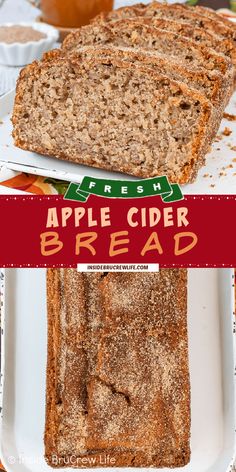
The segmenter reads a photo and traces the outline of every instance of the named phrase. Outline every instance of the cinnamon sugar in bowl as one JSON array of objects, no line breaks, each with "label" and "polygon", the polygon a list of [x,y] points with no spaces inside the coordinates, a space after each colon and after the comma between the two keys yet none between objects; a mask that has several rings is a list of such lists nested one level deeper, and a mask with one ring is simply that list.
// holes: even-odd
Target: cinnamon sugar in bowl
[{"label": "cinnamon sugar in bowl", "polygon": [[30,63],[35,60],[41,58],[43,53],[52,49],[59,36],[57,29],[49,25],[42,23],[22,23],[24,22],[18,24],[8,23],[0,25],[0,64],[11,66],[23,66]]},{"label": "cinnamon sugar in bowl", "polygon": [[47,35],[35,29],[30,26],[17,25],[7,26],[1,26],[0,24],[0,42],[3,42],[8,44],[15,43],[26,43],[32,41],[38,41],[42,39],[47,37]]}]

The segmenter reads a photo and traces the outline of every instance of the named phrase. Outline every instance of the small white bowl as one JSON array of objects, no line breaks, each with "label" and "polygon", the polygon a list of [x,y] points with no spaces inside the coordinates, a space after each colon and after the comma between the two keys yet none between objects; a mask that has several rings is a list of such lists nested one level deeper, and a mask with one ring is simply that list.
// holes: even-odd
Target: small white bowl
[{"label": "small white bowl", "polygon": [[22,22],[18,23],[8,23],[0,24],[0,26],[26,26],[31,27],[36,30],[45,34],[47,36],[36,41],[31,41],[24,43],[16,42],[12,43],[8,43],[0,42],[0,64],[10,66],[23,66],[41,58],[44,52],[46,52],[50,50],[58,39],[59,33],[57,29],[45,23],[31,22]]}]

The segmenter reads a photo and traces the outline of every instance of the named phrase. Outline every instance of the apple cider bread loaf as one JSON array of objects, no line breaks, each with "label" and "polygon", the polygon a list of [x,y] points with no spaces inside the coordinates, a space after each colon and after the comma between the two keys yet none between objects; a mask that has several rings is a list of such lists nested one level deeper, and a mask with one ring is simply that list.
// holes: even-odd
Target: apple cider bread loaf
[{"label": "apple cider bread loaf", "polygon": [[178,4],[170,5],[153,2],[148,5],[137,4],[131,7],[125,7],[97,17],[92,23],[68,35],[60,50],[50,52],[40,61],[28,66],[21,72],[18,82],[13,117],[13,135],[16,146],[60,159],[113,171],[123,172],[134,176],[147,178],[165,174],[171,182],[183,184],[193,181],[199,169],[205,162],[205,157],[218,130],[226,106],[235,87],[235,41],[236,29],[216,14],[204,8],[192,8]]},{"label": "apple cider bread loaf", "polygon": [[188,357],[187,308],[187,275],[185,269],[162,269],[157,274],[105,273],[82,274],[73,269],[49,269],[47,275],[48,323],[48,349],[45,440],[45,458],[51,467],[183,467],[190,461],[190,389]]},{"label": "apple cider bread loaf", "polygon": [[30,65],[22,71],[18,84],[13,117],[14,131],[14,138],[17,145],[25,149],[93,166],[122,172],[141,177],[148,177],[165,174],[169,177],[170,181],[183,183],[192,180],[208,149],[212,123],[213,105],[198,91],[190,88],[182,82],[175,81],[162,74],[152,70],[147,66],[121,60],[114,53],[106,60],[97,56],[85,58],[75,54],[64,56],[59,50],[48,54],[43,61]]}]

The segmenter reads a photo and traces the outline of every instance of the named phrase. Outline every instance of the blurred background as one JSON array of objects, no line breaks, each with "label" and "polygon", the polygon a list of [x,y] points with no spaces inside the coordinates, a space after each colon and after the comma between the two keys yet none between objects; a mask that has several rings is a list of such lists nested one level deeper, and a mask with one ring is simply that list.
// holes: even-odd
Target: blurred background
[{"label": "blurred background", "polygon": [[[0,0],[0,23],[7,21],[16,21],[14,20],[22,21],[26,19],[31,20],[35,18],[39,14],[39,10],[38,10],[28,3],[27,0]],[[229,8],[231,2],[231,5],[236,4],[236,1],[232,0],[198,0],[198,4],[209,6],[215,9],[222,8]],[[119,7],[121,3],[124,4],[121,0],[115,0],[115,7]],[[134,0],[127,0],[125,3],[127,4],[133,4],[139,2]],[[148,0],[142,0],[143,3],[149,3]],[[81,0],[81,4],[84,1],[86,4],[88,0]],[[64,4],[69,3],[64,0]]]}]

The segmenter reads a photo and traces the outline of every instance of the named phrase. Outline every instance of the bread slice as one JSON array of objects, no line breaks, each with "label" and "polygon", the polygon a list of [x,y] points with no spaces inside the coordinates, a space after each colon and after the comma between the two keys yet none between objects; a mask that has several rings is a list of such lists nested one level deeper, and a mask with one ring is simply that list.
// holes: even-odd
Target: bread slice
[{"label": "bread slice", "polygon": [[48,345],[45,444],[45,456],[49,465],[53,467],[179,467],[185,466],[190,460],[190,387],[188,359],[187,306],[187,275],[185,269],[161,269],[158,274],[130,273],[82,274],[73,269],[49,269],[47,275],[48,323]]},{"label": "bread slice", "polygon": [[108,12],[103,12],[92,19],[92,23],[116,21],[122,19],[127,19],[133,17],[141,17],[162,18],[166,19],[171,18],[175,20],[187,21],[199,28],[203,28],[214,32],[218,35],[221,35],[234,41],[235,39],[236,27],[233,23],[217,14],[212,9],[199,6],[192,7],[181,4],[168,4],[154,1],[147,5],[142,5],[138,4],[124,7]]},{"label": "bread slice", "polygon": [[184,183],[193,180],[199,167],[203,165],[206,152],[211,140],[213,106],[201,93],[180,82],[172,80],[164,75],[156,72],[145,65],[141,65],[118,59],[115,52],[107,59],[95,57],[84,58],[75,53],[64,55],[58,50],[48,54],[43,61],[33,63],[22,71],[18,82],[13,117],[14,129],[13,134],[16,145],[24,149],[83,164],[126,173],[140,177],[149,177],[166,174],[172,182]]},{"label": "bread slice", "polygon": [[[204,72],[207,76],[206,81],[210,80],[213,88],[218,91],[218,96],[222,107],[225,107],[232,93],[234,84],[234,76],[232,67],[228,59],[222,61],[222,57],[218,55],[210,54],[213,64],[209,60],[209,49],[200,49],[187,39],[183,38],[176,38],[176,33],[160,30],[145,23],[141,20],[137,18],[126,21],[122,20],[114,22],[109,26],[104,24],[90,25],[81,28],[74,33],[68,35],[63,44],[64,51],[79,51],[81,47],[89,45],[111,45],[121,47],[131,47],[135,49],[144,49],[149,53],[155,53],[162,62],[162,64],[164,60],[168,68],[168,62],[173,66],[172,78],[175,78],[175,69],[179,75],[180,69],[190,78],[193,77],[193,84],[189,79],[189,84],[194,87],[201,88]],[[201,77],[199,87],[197,87],[197,77],[194,81],[194,79],[199,73]],[[211,70],[215,60],[219,71]],[[155,20],[161,22],[163,27],[163,20]]]},{"label": "bread slice", "polygon": [[225,79],[228,83],[229,87],[233,88],[233,83],[234,73],[231,62],[226,56],[215,52],[210,49],[199,45],[190,39],[182,37],[175,33],[170,31],[165,31],[136,20],[137,19],[131,19],[126,21],[122,20],[118,21],[109,25],[98,24],[85,26],[79,29],[67,37],[63,44],[63,50],[75,50],[79,47],[87,45],[106,44],[112,44],[116,46],[126,46],[130,47],[143,48],[167,55],[171,58],[174,58],[192,69],[194,67],[217,71],[224,75]]},{"label": "bread slice", "polygon": [[222,109],[222,113],[232,88],[227,85],[225,88],[225,82],[222,74],[214,71],[208,71],[202,68],[191,68],[185,67],[182,63],[177,61],[176,58],[165,55],[154,51],[141,48],[114,46],[113,44],[106,43],[103,45],[86,46],[75,49],[79,56],[88,57],[92,57],[97,56],[105,59],[115,54],[117,58],[141,65],[147,65],[157,72],[162,73],[171,80],[182,82],[205,95],[217,109]]},{"label": "bread slice", "polygon": [[[197,27],[193,28],[192,25],[185,22],[181,22],[170,19],[162,18],[140,17],[136,16],[138,17],[134,17],[136,23],[144,23],[150,26],[154,26],[159,29],[170,31],[174,32],[182,36],[189,38],[202,45],[213,49],[217,52],[221,53],[231,58],[234,51],[234,47],[231,40],[223,38],[216,34]],[[66,50],[72,49],[75,45],[76,37],[78,37],[80,30],[78,32],[69,34],[64,41],[63,46]],[[116,22],[112,21],[113,29]],[[86,27],[88,32],[91,27]],[[86,32],[86,29],[83,30]]]},{"label": "bread slice", "polygon": [[208,128],[212,131],[207,135],[206,148],[208,150],[209,141],[213,141],[215,137],[222,119],[224,110],[229,98],[229,89],[226,90],[222,75],[218,73],[210,72],[208,73],[204,70],[200,70],[184,68],[182,65],[168,57],[160,54],[141,49],[125,48],[119,48],[115,46],[85,46],[77,51],[83,57],[97,57],[106,59],[111,59],[114,54],[121,60],[150,67],[155,73],[163,74],[171,80],[179,81],[187,85],[191,84],[191,88],[201,92],[210,100],[213,107],[211,121]]},{"label": "bread slice", "polygon": [[97,24],[101,22],[105,22],[106,23],[123,19],[128,19],[134,17],[144,16],[146,12],[147,8],[147,5],[139,3],[140,4],[135,4],[130,6],[126,6],[120,7],[109,12],[101,12],[100,14],[95,16],[90,22],[92,24]]},{"label": "bread slice", "polygon": [[139,4],[129,7],[122,7],[105,14],[103,13],[94,18],[92,23],[106,22],[106,23],[129,18],[135,17],[167,19],[171,19],[176,21],[185,22],[196,28],[196,27],[208,32],[212,32],[220,38],[227,39],[231,44],[231,55],[233,62],[236,68],[236,28],[228,20],[224,20],[210,9],[206,9],[202,7],[190,7],[180,4],[173,4],[169,5],[153,1],[150,5],[144,6],[140,6]]},{"label": "bread slice", "polygon": [[[235,32],[236,34],[236,29],[234,24],[228,20],[219,15],[211,9],[207,9],[199,6],[193,7],[183,4],[179,4],[177,3],[170,5],[165,4],[154,1],[144,9],[140,10],[144,15],[158,16],[160,11],[162,11],[164,15],[166,11],[172,12],[172,14],[175,19],[190,20],[195,21],[195,25],[199,24],[200,28],[204,26],[204,22],[206,21],[205,25],[208,25],[208,28],[214,30],[216,33],[234,40],[236,39]],[[211,20],[211,22],[207,22],[207,20]],[[108,15],[111,13],[109,11]]]}]

